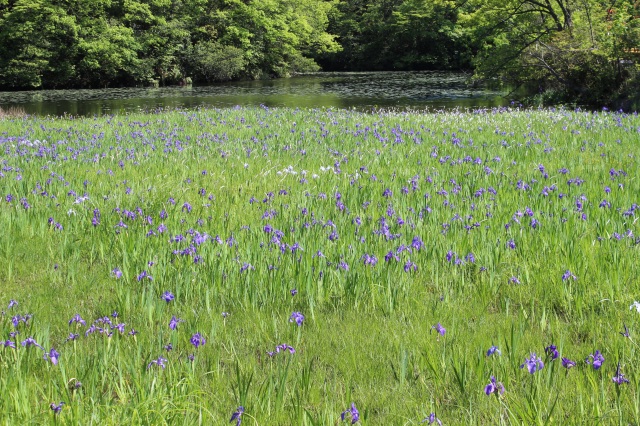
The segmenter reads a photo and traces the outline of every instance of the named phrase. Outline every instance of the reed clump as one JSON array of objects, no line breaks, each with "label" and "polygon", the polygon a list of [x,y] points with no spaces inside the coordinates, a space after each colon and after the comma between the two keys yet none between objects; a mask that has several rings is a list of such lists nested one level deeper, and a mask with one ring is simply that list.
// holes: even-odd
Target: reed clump
[{"label": "reed clump", "polygon": [[23,108],[19,107],[12,107],[6,108],[0,107],[0,119],[4,119],[21,118],[26,116],[27,114],[25,110]]}]

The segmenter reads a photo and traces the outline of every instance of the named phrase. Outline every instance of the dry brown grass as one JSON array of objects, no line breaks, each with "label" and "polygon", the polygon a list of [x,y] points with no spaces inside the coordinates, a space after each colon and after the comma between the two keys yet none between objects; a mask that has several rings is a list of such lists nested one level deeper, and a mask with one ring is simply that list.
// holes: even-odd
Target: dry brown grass
[{"label": "dry brown grass", "polygon": [[18,118],[23,117],[27,115],[26,111],[23,108],[19,107],[10,107],[7,109],[0,107],[0,120],[3,119],[7,119]]}]

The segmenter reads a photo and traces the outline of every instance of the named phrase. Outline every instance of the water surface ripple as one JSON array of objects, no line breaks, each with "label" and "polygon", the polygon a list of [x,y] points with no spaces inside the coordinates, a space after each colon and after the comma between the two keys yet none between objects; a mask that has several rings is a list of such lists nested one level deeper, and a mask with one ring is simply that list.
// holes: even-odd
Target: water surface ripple
[{"label": "water surface ripple", "polygon": [[48,115],[85,115],[133,112],[169,107],[192,108],[201,106],[228,107],[237,105],[250,106],[258,105],[309,108],[353,108],[366,111],[378,108],[425,109],[491,107],[505,105],[507,101],[500,92],[468,85],[469,74],[442,72],[363,72],[358,73],[314,73],[281,79],[235,82],[204,86],[145,88],[128,88],[0,92],[0,106],[6,108],[14,106],[21,107],[31,114]]}]

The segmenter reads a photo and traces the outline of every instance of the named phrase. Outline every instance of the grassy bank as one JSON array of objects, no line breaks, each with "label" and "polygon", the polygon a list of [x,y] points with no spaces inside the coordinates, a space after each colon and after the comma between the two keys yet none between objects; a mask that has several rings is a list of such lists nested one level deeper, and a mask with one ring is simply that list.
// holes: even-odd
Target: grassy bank
[{"label": "grassy bank", "polygon": [[[118,424],[129,418],[132,424],[225,424],[242,405],[242,424],[335,424],[354,402],[359,423],[369,425],[418,424],[432,413],[445,424],[638,423],[640,419],[636,340],[640,315],[632,304],[639,298],[638,161],[639,117],[608,112],[491,110],[429,114],[393,113],[367,114],[339,110],[245,109],[238,108],[92,118],[20,118],[1,121],[0,230],[0,341],[0,408],[6,424]],[[347,412],[343,422],[350,423],[355,413]]]}]

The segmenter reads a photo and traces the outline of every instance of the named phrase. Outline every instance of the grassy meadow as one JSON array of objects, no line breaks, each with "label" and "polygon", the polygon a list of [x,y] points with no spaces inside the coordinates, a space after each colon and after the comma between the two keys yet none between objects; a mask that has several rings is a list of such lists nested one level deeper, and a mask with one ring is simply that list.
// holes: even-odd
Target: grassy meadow
[{"label": "grassy meadow", "polygon": [[0,424],[288,425],[549,424],[640,424],[640,302],[640,179],[640,118],[635,114],[548,109],[535,111],[512,109],[416,113],[261,108],[179,110],[87,118],[6,117],[0,124]]}]

